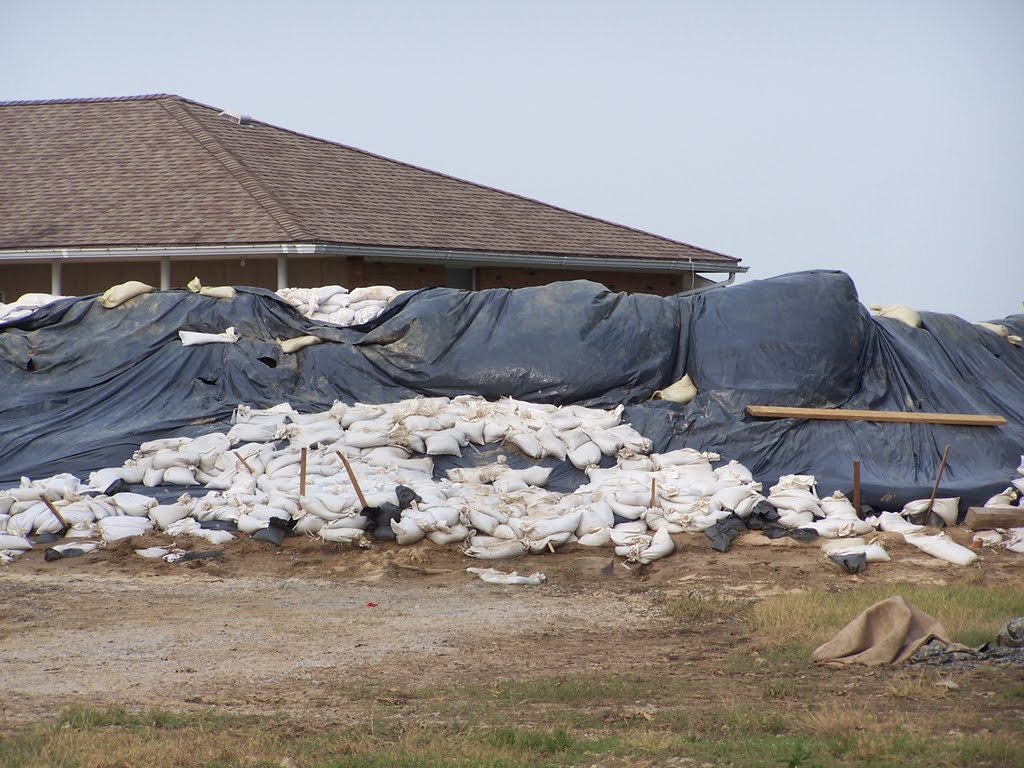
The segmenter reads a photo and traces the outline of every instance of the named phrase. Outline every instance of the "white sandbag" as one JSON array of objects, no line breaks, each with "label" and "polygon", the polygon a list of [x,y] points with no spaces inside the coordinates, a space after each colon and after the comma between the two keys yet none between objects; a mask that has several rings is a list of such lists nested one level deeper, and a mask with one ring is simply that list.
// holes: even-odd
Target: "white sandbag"
[{"label": "white sandbag", "polygon": [[528,576],[521,576],[515,571],[509,573],[505,573],[492,569],[483,569],[470,567],[466,569],[467,572],[477,574],[479,578],[487,583],[505,585],[523,585],[538,586],[542,584],[547,580],[543,573],[536,572]]},{"label": "white sandbag", "polygon": [[139,281],[132,280],[124,283],[113,286],[105,291],[99,299],[99,303],[105,308],[114,308],[138,296],[149,293],[155,290],[153,287]]},{"label": "white sandbag", "polygon": [[835,491],[833,495],[820,500],[819,505],[821,510],[826,518],[855,519],[859,517],[853,505],[841,491]]},{"label": "white sandbag", "polygon": [[153,524],[149,518],[125,516],[112,516],[98,521],[97,526],[104,541],[109,542],[144,534],[153,528]]},{"label": "white sandbag", "polygon": [[319,337],[310,335],[306,335],[299,337],[278,341],[283,353],[288,354],[293,354],[304,348],[317,344],[322,343],[323,339]]},{"label": "white sandbag", "polygon": [[877,526],[883,531],[904,534],[920,532],[924,531],[924,527],[911,523],[898,513],[884,511],[879,515],[868,522],[873,522],[877,521]]},{"label": "white sandbag", "polygon": [[259,518],[249,513],[245,512],[238,517],[236,524],[239,531],[247,534],[251,534],[268,527],[269,521],[266,519]]},{"label": "white sandbag", "polygon": [[161,484],[165,485],[184,486],[197,486],[199,484],[195,476],[195,471],[187,467],[170,467],[163,471]]},{"label": "white sandbag", "polygon": [[32,548],[32,543],[24,536],[7,533],[2,533],[0,536],[0,550],[7,550],[26,551]]},{"label": "white sandbag", "polygon": [[188,516],[190,511],[190,506],[184,504],[176,503],[167,505],[158,505],[153,507],[148,510],[148,516],[159,528],[164,529]]},{"label": "white sandbag", "polygon": [[766,498],[767,502],[781,512],[784,511],[800,513],[809,513],[814,517],[823,517],[824,514],[819,505],[819,499],[810,491],[797,488],[785,489],[787,490],[774,491]]},{"label": "white sandbag", "polygon": [[447,531],[439,530],[431,531],[426,534],[426,538],[435,544],[442,545],[447,545],[465,541],[470,535],[470,531],[466,526],[459,524],[450,527]]},{"label": "white sandbag", "polygon": [[760,484],[752,483],[751,484],[726,487],[715,492],[708,501],[708,508],[711,513],[722,509],[733,511],[746,499],[752,496],[759,496]]},{"label": "white sandbag", "polygon": [[1004,538],[1003,534],[996,530],[987,530],[974,533],[971,540],[972,546],[995,547],[1003,542]]},{"label": "white sandbag", "polygon": [[338,527],[333,527],[325,526],[320,529],[318,537],[326,542],[352,544],[366,548],[370,547],[370,543],[366,538],[364,530],[356,528]]},{"label": "white sandbag", "polygon": [[611,541],[610,535],[611,531],[610,527],[591,529],[591,532],[581,535],[577,534],[577,543],[583,546],[594,547],[601,547],[608,546]]},{"label": "white sandbag", "polygon": [[814,518],[814,514],[810,511],[798,512],[785,510],[780,512],[780,516],[777,522],[784,527],[791,529],[801,528],[813,522]]},{"label": "white sandbag", "polygon": [[811,521],[801,524],[799,528],[815,530],[820,537],[832,539],[845,538],[867,534],[874,530],[871,524],[861,520],[837,517]]},{"label": "white sandbag", "polygon": [[451,432],[446,431],[437,433],[425,437],[426,454],[433,456],[438,455],[446,455],[461,456],[462,454],[457,437]]},{"label": "white sandbag", "polygon": [[354,448],[366,449],[380,447],[388,445],[390,441],[387,431],[353,430],[349,430],[345,432],[344,439],[345,444]]},{"label": "white sandbag", "polygon": [[[745,485],[753,482],[752,472],[744,465],[732,459],[724,466],[714,469],[715,476],[720,480],[733,480],[739,484]],[[761,491],[761,487],[758,487],[757,491]]]},{"label": "white sandbag", "polygon": [[567,455],[570,462],[580,470],[584,470],[588,467],[598,465],[602,457],[602,453],[599,447],[592,440],[588,440],[577,448],[568,451]]},{"label": "white sandbag", "polygon": [[698,393],[697,388],[692,381],[688,374],[667,388],[653,392],[652,399],[657,400],[661,399],[685,404],[693,400]]},{"label": "white sandbag", "polygon": [[315,515],[304,515],[297,520],[294,531],[299,534],[312,535],[316,534],[325,526],[325,521],[321,518]]},{"label": "white sandbag", "polygon": [[572,531],[564,531],[538,539],[524,539],[522,543],[526,546],[528,552],[532,554],[541,554],[549,552],[554,552],[556,548],[563,545],[573,539],[574,535]]},{"label": "white sandbag", "polygon": [[544,456],[550,456],[563,461],[566,457],[568,448],[565,443],[551,427],[544,427],[535,434],[536,438],[540,444]]},{"label": "white sandbag", "polygon": [[977,321],[972,324],[981,327],[994,333],[1016,346],[1020,346],[1023,340],[1021,336],[1012,334],[1006,325]]},{"label": "white sandbag", "polygon": [[1015,487],[1010,486],[1000,493],[989,498],[983,505],[985,507],[1010,506],[1015,502],[1019,495]]},{"label": "white sandbag", "polygon": [[402,520],[390,520],[390,526],[396,537],[396,542],[400,545],[408,545],[413,544],[425,537],[426,531],[419,527],[415,519],[403,515]]},{"label": "white sandbag", "polygon": [[1006,537],[1003,546],[1008,551],[1020,554],[1024,554],[1024,528],[1011,528],[1006,531]]},{"label": "white sandbag", "polygon": [[467,442],[479,445],[485,444],[485,440],[484,436],[485,426],[484,422],[480,421],[469,421],[457,419],[453,428],[462,435]]},{"label": "white sandbag", "polygon": [[469,541],[470,546],[463,551],[465,555],[478,559],[493,560],[510,558],[525,555],[526,547],[518,540],[506,540],[482,536],[472,536]]},{"label": "white sandbag", "polygon": [[232,344],[238,341],[239,335],[236,328],[232,327],[228,327],[223,333],[209,333],[179,330],[178,334],[183,347],[196,346],[217,343],[228,343]]},{"label": "white sandbag", "polygon": [[527,456],[534,459],[541,459],[544,455],[544,449],[538,438],[533,433],[521,432],[516,434],[512,434],[507,437],[507,441],[515,446]]},{"label": "white sandbag", "polygon": [[809,492],[817,498],[816,493],[816,478],[812,475],[799,475],[792,474],[781,476],[779,482],[775,485],[771,486],[769,490],[769,494],[778,494],[784,491],[793,490],[801,490]]},{"label": "white sandbag", "polygon": [[956,565],[967,566],[977,561],[978,555],[969,549],[956,543],[944,533],[939,533],[934,535],[921,532],[903,533],[906,541],[920,550],[937,558],[945,560]]},{"label": "white sandbag", "polygon": [[579,537],[605,529],[610,529],[614,522],[614,513],[610,505],[603,501],[594,501],[580,509],[581,517],[575,533]]},{"label": "white sandbag", "polygon": [[663,528],[655,532],[648,544],[630,551],[627,555],[627,560],[634,560],[642,564],[649,563],[667,556],[674,551],[674,543],[667,529]]},{"label": "white sandbag", "polygon": [[383,302],[387,302],[399,294],[396,288],[385,285],[374,286],[358,287],[351,290],[348,294],[350,305],[356,303],[369,300]]},{"label": "white sandbag", "polygon": [[160,559],[170,553],[170,549],[162,547],[150,547],[148,548],[135,549],[135,553],[139,556],[149,559]]},{"label": "white sandbag", "polygon": [[[947,526],[952,527],[957,524],[959,497],[953,498],[936,498],[931,509]],[[928,509],[929,499],[922,499],[909,502],[903,507],[902,514],[906,517],[924,513]]]},{"label": "white sandbag", "polygon": [[890,318],[898,320],[914,328],[921,328],[922,322],[919,314],[911,308],[905,305],[899,304],[885,306],[873,305],[870,308],[872,312],[880,317]]},{"label": "white sandbag", "polygon": [[868,544],[862,539],[855,538],[851,539],[833,539],[823,543],[822,550],[825,556],[840,555],[864,554],[867,562],[889,562],[891,558],[886,550],[880,544]]},{"label": "white sandbag", "polygon": [[[519,518],[519,523],[522,534],[532,539],[541,539],[565,532],[575,532],[579,525],[582,518],[582,509],[561,515],[539,518]],[[514,521],[510,520],[508,524],[512,525]]]}]

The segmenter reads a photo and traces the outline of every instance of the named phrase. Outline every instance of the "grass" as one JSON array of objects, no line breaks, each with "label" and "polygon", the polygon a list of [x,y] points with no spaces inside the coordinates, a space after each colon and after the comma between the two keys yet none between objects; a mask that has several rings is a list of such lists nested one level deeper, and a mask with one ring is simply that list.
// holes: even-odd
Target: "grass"
[{"label": "grass", "polygon": [[891,585],[859,585],[854,589],[834,592],[814,591],[768,597],[754,604],[746,615],[744,625],[759,647],[771,651],[806,656],[817,646],[829,639],[843,626],[872,604],[886,598],[898,595],[940,621],[951,634],[953,639],[966,645],[978,645],[994,637],[1000,625],[1009,618],[1024,614],[1024,594],[1017,590],[998,590],[971,584],[944,586]]},{"label": "grass", "polygon": [[868,708],[824,706],[811,713],[760,712],[731,705],[691,718],[655,719],[640,728],[579,729],[556,723],[565,712],[553,713],[545,727],[390,722],[371,733],[367,728],[318,729],[280,717],[223,718],[213,713],[127,712],[123,710],[70,710],[52,722],[28,726],[0,743],[0,765],[12,768],[113,768],[117,766],[168,765],[210,768],[329,768],[402,766],[430,768],[444,766],[517,768],[521,766],[633,765],[638,757],[654,761],[678,758],[753,768],[833,766],[1021,766],[1024,756],[1013,737],[930,736],[917,733],[905,717],[882,717]]}]

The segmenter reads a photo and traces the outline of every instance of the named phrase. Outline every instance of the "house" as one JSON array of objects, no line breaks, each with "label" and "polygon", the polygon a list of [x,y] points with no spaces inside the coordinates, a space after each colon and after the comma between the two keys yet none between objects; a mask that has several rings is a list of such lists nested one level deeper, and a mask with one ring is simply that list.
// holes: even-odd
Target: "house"
[{"label": "house", "polygon": [[390,284],[403,289],[439,285],[464,288],[519,287],[587,277],[616,290],[669,294],[730,280],[745,270],[736,258],[661,237],[240,116],[171,94],[132,97],[0,103],[0,290],[9,302],[27,291],[87,295],[132,278],[165,288],[183,286],[196,275],[206,284],[241,284],[274,288],[289,286]]}]

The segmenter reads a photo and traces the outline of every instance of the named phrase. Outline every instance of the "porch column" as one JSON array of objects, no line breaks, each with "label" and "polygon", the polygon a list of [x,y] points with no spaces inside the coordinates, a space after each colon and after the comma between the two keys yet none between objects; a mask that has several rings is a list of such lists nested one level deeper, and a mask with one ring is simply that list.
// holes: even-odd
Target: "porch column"
[{"label": "porch column", "polygon": [[51,262],[51,288],[50,293],[53,295],[62,295],[62,261],[58,259]]},{"label": "porch column", "polygon": [[160,258],[160,291],[166,291],[171,289],[171,266],[169,256],[164,256]]},{"label": "porch column", "polygon": [[288,279],[287,256],[284,252],[277,255],[277,290],[281,290],[288,287]]}]

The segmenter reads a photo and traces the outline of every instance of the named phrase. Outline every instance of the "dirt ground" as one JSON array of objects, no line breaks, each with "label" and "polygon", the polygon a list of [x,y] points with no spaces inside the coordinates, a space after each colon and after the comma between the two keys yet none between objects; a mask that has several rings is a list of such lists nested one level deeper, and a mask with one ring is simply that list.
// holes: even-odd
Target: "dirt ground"
[{"label": "dirt ground", "polygon": [[[548,581],[540,587],[493,586],[463,571],[468,566],[488,565],[426,542],[410,547],[387,545],[357,550],[289,537],[280,549],[251,540],[231,542],[222,560],[171,564],[136,557],[134,547],[167,541],[154,535],[79,558],[44,563],[41,547],[0,571],[0,730],[55,715],[71,705],[188,710],[203,707],[241,714],[273,712],[326,724],[351,724],[364,716],[351,694],[354,684],[393,690],[437,685],[553,677],[566,674],[663,674],[666,685],[679,685],[694,708],[729,699],[762,703],[767,682],[779,676],[779,669],[756,658],[750,638],[719,622],[687,625],[664,610],[673,596],[709,591],[745,598],[813,588],[837,589],[888,582],[940,584],[963,578],[963,572],[904,545],[891,548],[894,562],[874,565],[863,576],[846,576],[822,559],[818,546],[745,533],[725,555],[711,550],[704,536],[677,536],[677,552],[640,572],[615,564],[611,577],[601,575],[611,552],[572,546],[554,554],[490,563],[503,570],[544,571]],[[955,718],[958,727],[982,729],[1005,714],[1007,705],[996,694],[1001,687],[1024,684],[1024,670],[985,668],[957,673],[958,699],[889,701],[888,707],[923,717]],[[898,672],[888,669],[831,670],[807,663],[795,665],[801,697],[772,705],[810,709],[827,697],[841,697],[852,706],[873,707]],[[981,568],[987,586],[1024,590],[1024,557],[985,551]]]}]

